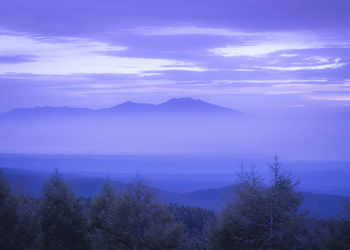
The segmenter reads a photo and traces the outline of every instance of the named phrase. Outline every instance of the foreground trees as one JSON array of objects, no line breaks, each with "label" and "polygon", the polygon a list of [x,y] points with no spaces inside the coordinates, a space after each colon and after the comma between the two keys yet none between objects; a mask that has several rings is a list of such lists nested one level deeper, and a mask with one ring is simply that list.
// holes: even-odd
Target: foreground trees
[{"label": "foreground trees", "polygon": [[11,192],[9,184],[4,174],[0,170],[0,249],[37,249],[41,247],[41,235],[39,207],[39,202],[35,199],[25,196],[23,190],[19,189],[14,195]]},{"label": "foreground trees", "polygon": [[350,205],[346,205],[344,215],[337,219],[326,220],[318,218],[310,218],[300,212],[302,196],[296,189],[298,183],[289,172],[284,172],[276,156],[271,166],[271,180],[266,184],[253,169],[247,173],[241,173],[223,210],[215,212],[199,208],[181,206],[174,204],[167,206],[159,203],[154,192],[139,179],[121,190],[114,190],[114,186],[108,179],[94,199],[77,198],[60,174],[56,171],[45,184],[40,198],[35,198],[25,195],[22,188],[12,192],[5,176],[0,171],[0,249],[133,249],[276,249],[350,249]]},{"label": "foreground trees", "polygon": [[350,204],[346,204],[345,208],[345,212],[343,216],[338,220],[332,220],[331,223],[330,232],[330,236],[328,241],[328,245],[329,249],[350,249]]},{"label": "foreground trees", "polygon": [[209,241],[208,234],[215,221],[215,215],[214,211],[209,210],[197,207],[181,206],[174,204],[170,204],[169,208],[177,222],[182,224],[184,228],[185,237],[184,248],[193,250],[198,249],[207,249]]},{"label": "foreground trees", "polygon": [[87,218],[84,213],[82,206],[75,197],[75,194],[71,191],[69,187],[63,180],[57,169],[44,186],[43,189],[43,197],[40,211],[42,217],[41,222],[41,226],[43,234],[43,245],[45,249],[89,249],[88,232],[88,225]]},{"label": "foreground trees", "polygon": [[108,183],[105,184],[100,194],[96,196],[91,208],[93,221],[97,226],[94,235],[96,249],[180,249],[184,240],[182,227],[179,223],[175,223],[171,214],[165,205],[161,205],[156,202],[155,197],[149,187],[145,186],[141,180],[137,179],[134,184],[130,185],[118,195],[114,194],[112,186]]},{"label": "foreground trees", "polygon": [[249,173],[242,173],[234,187],[234,197],[228,201],[216,227],[214,228],[212,237],[213,243],[213,248],[222,249],[300,249],[304,246],[303,237],[303,215],[298,211],[302,201],[302,195],[296,191],[297,183],[289,173],[283,173],[277,155],[270,167],[272,175],[272,179],[269,185],[265,185],[254,169]]},{"label": "foreground trees", "polygon": [[10,191],[10,187],[8,181],[2,172],[0,172],[0,220],[1,224],[0,229],[0,249],[11,249],[15,244],[16,239],[14,237],[16,226],[17,217],[16,212],[16,206],[14,197],[12,197]]}]

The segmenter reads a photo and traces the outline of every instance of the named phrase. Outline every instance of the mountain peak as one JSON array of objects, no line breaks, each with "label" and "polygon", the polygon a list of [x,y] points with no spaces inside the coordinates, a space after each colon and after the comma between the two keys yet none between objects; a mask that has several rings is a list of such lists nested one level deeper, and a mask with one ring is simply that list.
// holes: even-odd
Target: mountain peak
[{"label": "mountain peak", "polygon": [[152,104],[142,103],[138,103],[130,101],[127,101],[120,104],[110,108],[104,109],[102,110],[107,111],[109,111],[127,113],[133,113],[138,112],[140,113],[145,112],[149,112],[155,106]]},{"label": "mountain peak", "polygon": [[206,102],[199,99],[195,99],[190,97],[184,97],[180,98],[173,98],[165,102],[158,105],[157,106],[159,109],[170,112],[185,113],[217,113],[219,114],[224,113],[228,113],[239,112],[234,110]]},{"label": "mountain peak", "polygon": [[192,98],[193,97],[180,97],[178,98],[172,98],[167,101],[168,102],[187,102],[200,101],[200,100]]},{"label": "mountain peak", "polygon": [[56,116],[79,115],[107,114],[111,115],[116,114],[123,114],[127,115],[138,114],[146,115],[153,114],[164,114],[169,115],[174,114],[178,115],[185,114],[183,115],[194,114],[198,115],[201,114],[238,114],[239,112],[235,110],[212,104],[201,100],[188,97],[183,97],[179,98],[172,98],[165,102],[158,104],[138,103],[130,101],[127,101],[113,107],[96,110],[92,110],[84,108],[58,107],[52,107],[48,106],[42,107],[16,109],[12,111],[5,113],[8,116],[16,117],[19,116],[27,116],[44,117],[48,116],[52,117]]}]

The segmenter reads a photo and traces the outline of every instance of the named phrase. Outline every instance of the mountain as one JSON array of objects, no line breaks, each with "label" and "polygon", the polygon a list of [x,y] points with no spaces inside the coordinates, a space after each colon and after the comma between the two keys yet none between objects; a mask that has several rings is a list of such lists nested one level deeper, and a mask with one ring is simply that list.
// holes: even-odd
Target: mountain
[{"label": "mountain", "polygon": [[60,107],[56,107],[44,106],[46,107],[24,108],[18,108],[8,112],[1,114],[1,116],[9,118],[28,118],[33,117],[37,118],[54,117],[58,117],[62,116],[69,117],[80,115],[85,115],[89,114],[93,111],[91,110],[86,108],[82,108]]},{"label": "mountain", "polygon": [[85,108],[59,107],[52,107],[48,106],[46,107],[24,108],[15,109],[6,113],[1,114],[0,116],[4,118],[54,118],[77,117],[110,116],[131,115],[186,115],[190,114],[203,115],[219,115],[223,114],[234,115],[240,114],[240,112],[235,110],[216,105],[200,100],[188,97],[184,98],[174,98],[162,103],[156,105],[144,103],[137,103],[129,101],[120,104],[113,107],[94,110]]},{"label": "mountain", "polygon": [[156,110],[161,111],[159,112],[180,113],[207,113],[220,114],[224,113],[228,114],[239,113],[238,111],[231,109],[219,106],[200,100],[188,97],[186,98],[175,98],[168,100],[168,101],[155,106]]},{"label": "mountain", "polygon": [[134,114],[144,113],[146,114],[152,112],[155,108],[156,105],[144,103],[137,103],[129,101],[127,101],[116,106],[109,108],[102,109],[95,111],[98,112],[108,114]]},{"label": "mountain", "polygon": [[[190,192],[180,193],[164,191],[159,189],[153,188],[154,191],[161,202],[174,203],[181,205],[199,207],[214,210],[219,210],[224,203],[224,198],[233,192],[233,186],[227,186],[221,188],[209,189]],[[314,217],[327,218],[336,217],[342,213],[346,202],[350,202],[350,197],[334,195],[311,193],[303,192],[304,200],[301,209],[305,211],[309,211],[309,216]],[[40,196],[42,186],[49,177],[48,173],[37,172],[25,170],[13,169],[2,169],[9,180],[11,186],[14,190],[19,185],[29,194],[37,197]],[[102,178],[94,178],[77,175],[64,175],[64,177],[71,187],[77,194],[77,196],[92,197],[98,193],[104,181]],[[124,183],[113,180],[112,181],[117,191],[126,186]]]}]

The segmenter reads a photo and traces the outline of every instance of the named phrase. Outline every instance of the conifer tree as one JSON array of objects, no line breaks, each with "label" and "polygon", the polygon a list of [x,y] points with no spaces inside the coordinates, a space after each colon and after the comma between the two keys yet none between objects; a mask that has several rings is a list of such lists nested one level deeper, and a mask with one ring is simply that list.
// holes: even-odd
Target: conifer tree
[{"label": "conifer tree", "polygon": [[11,194],[11,190],[7,179],[1,170],[0,172],[0,249],[13,249],[16,243],[16,239],[14,236],[14,232],[16,225],[17,219],[15,199]]},{"label": "conifer tree", "polygon": [[57,169],[43,187],[43,196],[41,210],[42,219],[41,221],[41,225],[43,233],[43,238],[44,248],[52,250],[59,249],[89,249],[88,230],[88,226],[86,218],[81,205],[76,199],[75,195],[64,181],[58,172]]},{"label": "conifer tree", "polygon": [[[119,194],[114,205],[110,206],[111,210],[108,208],[104,214],[105,218],[100,221],[102,221],[101,228],[104,235],[109,235],[113,240],[114,246],[108,249],[179,249],[183,242],[183,235],[182,226],[174,222],[173,218],[166,206],[158,204],[152,192],[141,180],[137,179],[134,184],[129,185],[126,189]],[[94,203],[98,203],[98,200],[107,200],[111,201],[111,199],[106,199],[108,192],[103,191],[105,199],[98,196]]]},{"label": "conifer tree", "polygon": [[331,230],[327,245],[329,249],[342,249],[340,250],[350,249],[350,204],[346,202],[343,215],[338,219],[336,220],[332,220],[332,223]]},{"label": "conifer tree", "polygon": [[103,185],[101,189],[99,194],[95,196],[91,204],[89,213],[91,222],[90,229],[90,234],[92,241],[92,245],[93,249],[113,249],[120,243],[114,234],[110,231],[109,224],[110,226],[109,220],[113,220],[113,215],[115,208],[117,199],[117,195],[111,182],[107,178],[107,180]]},{"label": "conifer tree", "polygon": [[296,189],[297,183],[291,174],[283,172],[277,156],[275,156],[274,161],[270,166],[272,177],[271,183],[266,185],[253,168],[250,173],[242,173],[234,187],[234,192],[235,196],[228,202],[219,219],[219,222],[213,230],[212,237],[213,247],[220,249],[299,249],[302,247],[303,237],[303,215],[299,210],[302,200],[302,196]]},{"label": "conifer tree", "polygon": [[15,249],[42,249],[42,234],[40,222],[41,218],[40,211],[40,200],[32,197],[26,194],[22,186],[16,188],[17,189],[14,195],[16,204],[16,209],[17,219],[15,228],[14,232],[14,236],[16,239],[16,244]]}]

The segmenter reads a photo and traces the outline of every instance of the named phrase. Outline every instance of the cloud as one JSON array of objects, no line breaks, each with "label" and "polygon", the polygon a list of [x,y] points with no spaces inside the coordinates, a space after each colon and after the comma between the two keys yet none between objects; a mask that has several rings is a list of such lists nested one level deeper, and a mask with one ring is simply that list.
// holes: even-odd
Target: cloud
[{"label": "cloud", "polygon": [[214,54],[226,57],[234,57],[241,56],[258,57],[265,56],[265,55],[281,51],[292,50],[308,49],[313,48],[322,48],[318,46],[312,46],[309,44],[304,43],[296,42],[292,44],[290,42],[278,41],[272,41],[270,42],[264,42],[250,43],[246,45],[232,46],[228,45],[228,46],[210,49],[209,51]]},{"label": "cloud", "polygon": [[[210,53],[221,56],[228,57],[246,56],[251,57],[263,57],[273,53],[314,49],[320,49],[333,47],[334,48],[346,48],[350,47],[350,43],[341,41],[334,38],[325,37],[315,34],[302,31],[297,32],[270,32],[250,33],[251,37],[244,35],[241,39],[241,44],[235,45],[229,45],[209,49]],[[289,58],[298,56],[298,53],[283,53],[278,56]]]},{"label": "cloud", "polygon": [[26,62],[31,62],[37,60],[37,57],[32,55],[0,55],[0,64],[14,64]]},{"label": "cloud", "polygon": [[293,53],[283,53],[278,56],[283,57],[287,57],[285,58],[295,57],[299,56],[299,54]]},{"label": "cloud", "polygon": [[131,30],[131,32],[142,35],[157,36],[164,36],[187,35],[204,35],[227,36],[253,36],[256,34],[242,31],[223,28],[204,27],[194,26],[168,26],[164,27],[154,26],[142,26],[135,29]]},{"label": "cloud", "polygon": [[315,65],[307,66],[308,65],[300,66],[281,67],[279,66],[260,66],[256,68],[271,70],[280,71],[290,71],[309,70],[319,70],[332,69],[336,69],[344,66],[348,64],[348,63],[343,62],[342,63],[340,58],[336,58],[333,63]]},{"label": "cloud", "polygon": [[23,61],[16,64],[4,63],[0,69],[0,74],[17,73],[49,75],[93,74],[91,73],[100,74],[110,73],[119,74],[133,74],[148,75],[147,71],[178,70],[200,71],[205,70],[197,66],[192,63],[176,60],[149,58],[138,58],[118,56],[100,52],[111,52],[127,50],[128,47],[112,45],[103,42],[80,38],[75,38],[67,37],[51,39],[43,37],[34,37],[22,35],[4,34],[0,34],[0,54],[9,57],[15,57],[24,54],[34,55],[36,60],[32,61]]},{"label": "cloud", "polygon": [[350,94],[326,94],[322,95],[307,95],[303,97],[313,100],[330,101],[340,101],[338,102],[350,101]]},{"label": "cloud", "polygon": [[241,83],[264,84],[279,84],[298,83],[307,83],[311,82],[312,83],[317,83],[326,82],[329,80],[322,78],[324,79],[268,79],[262,80],[258,79],[254,79],[246,80],[248,79],[234,80],[218,80],[213,82],[218,83],[227,83],[225,84],[234,83]]}]

